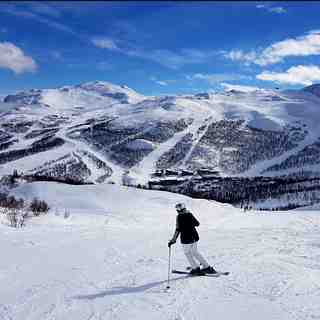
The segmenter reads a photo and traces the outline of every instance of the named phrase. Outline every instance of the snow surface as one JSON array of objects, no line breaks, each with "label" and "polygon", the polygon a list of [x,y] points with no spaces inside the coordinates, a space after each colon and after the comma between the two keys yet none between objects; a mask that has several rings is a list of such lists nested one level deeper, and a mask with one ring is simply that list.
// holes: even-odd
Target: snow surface
[{"label": "snow surface", "polygon": [[313,84],[313,85],[305,87],[303,90],[303,91],[312,93],[313,94],[319,97],[320,97],[320,84]]},{"label": "snow surface", "polygon": [[16,104],[14,103],[5,103],[4,104],[3,99],[0,95],[0,112],[2,113],[7,112],[11,110],[16,107]]},{"label": "snow surface", "polygon": [[55,160],[69,153],[73,148],[73,144],[66,143],[60,147],[56,148],[43,152],[35,154],[13,161],[0,165],[0,176],[10,174],[16,169],[20,172],[26,172],[44,164],[45,161]]},{"label": "snow surface", "polygon": [[128,149],[135,150],[151,150],[151,152],[154,148],[153,143],[147,140],[143,139],[136,139],[132,141],[129,141],[126,146]]},{"label": "snow surface", "polygon": [[[48,215],[30,219],[26,227],[19,229],[8,228],[2,214],[0,226],[1,258],[0,263],[0,320],[93,319],[154,319],[173,320],[232,319],[263,320],[320,319],[320,236],[320,214],[316,211],[296,211],[281,213],[244,213],[230,206],[210,201],[190,198],[180,195],[157,191],[141,190],[105,184],[85,186],[71,186],[62,184],[37,182],[22,185],[12,193],[27,198],[37,196],[48,201],[52,208]],[[190,278],[180,275],[171,275],[170,290],[165,290],[167,283],[168,254],[167,241],[173,235],[175,219],[174,203],[184,201],[201,222],[199,249],[216,269],[231,272],[229,276]],[[172,268],[184,269],[187,264],[181,247],[178,242],[173,248]],[[71,213],[68,219],[63,218],[65,210]]]}]

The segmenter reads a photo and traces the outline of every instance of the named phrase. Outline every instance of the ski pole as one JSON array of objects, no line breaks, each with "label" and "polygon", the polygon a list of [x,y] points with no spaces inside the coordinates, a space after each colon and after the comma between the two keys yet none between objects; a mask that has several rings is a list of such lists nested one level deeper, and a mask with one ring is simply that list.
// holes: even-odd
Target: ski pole
[{"label": "ski pole", "polygon": [[168,274],[167,287],[165,288],[169,289],[170,287],[170,275],[171,269],[170,271],[171,267],[171,245],[169,248],[168,266]]}]

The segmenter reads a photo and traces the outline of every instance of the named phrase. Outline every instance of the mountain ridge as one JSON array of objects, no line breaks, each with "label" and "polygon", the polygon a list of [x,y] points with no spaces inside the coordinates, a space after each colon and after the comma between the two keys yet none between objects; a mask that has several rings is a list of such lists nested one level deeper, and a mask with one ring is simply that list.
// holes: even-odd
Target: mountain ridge
[{"label": "mountain ridge", "polygon": [[[79,181],[96,183],[111,181],[121,183],[124,177],[135,183],[147,183],[157,169],[192,170],[207,169],[217,171],[223,176],[248,176],[285,174],[287,170],[299,172],[309,165],[313,167],[311,171],[316,175],[320,172],[320,162],[316,161],[319,149],[311,147],[317,144],[320,134],[318,127],[320,98],[315,94],[320,85],[316,85],[299,90],[285,91],[262,89],[250,92],[243,92],[231,90],[220,93],[201,93],[193,95],[183,95],[159,97],[153,96],[144,96],[125,86],[114,85],[108,82],[92,81],[73,86],[65,86],[54,89],[33,89],[6,96],[0,107],[2,118],[0,122],[0,175],[9,172],[15,168],[27,173],[74,177],[79,177]],[[302,156],[311,150],[317,154],[311,159]]]}]

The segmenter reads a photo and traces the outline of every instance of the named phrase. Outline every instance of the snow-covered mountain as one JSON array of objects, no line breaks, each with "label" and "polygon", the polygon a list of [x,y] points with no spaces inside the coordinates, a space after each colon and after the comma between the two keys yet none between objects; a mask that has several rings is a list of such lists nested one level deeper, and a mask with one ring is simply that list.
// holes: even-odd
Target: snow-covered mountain
[{"label": "snow-covered mountain", "polygon": [[[144,99],[144,97],[126,86],[119,86],[106,82],[96,81],[94,82],[89,82],[74,86],[66,86],[56,89],[51,89],[37,90],[33,89],[29,91],[24,91],[14,95],[9,95],[4,98],[4,102],[14,102],[28,104],[37,104],[41,103],[59,109],[82,106],[84,102],[87,108],[89,103],[100,97],[109,98],[111,103],[119,102],[122,103],[135,103]],[[105,104],[108,100],[104,100]]]},{"label": "snow-covered mountain", "polygon": [[319,85],[293,91],[261,90],[246,92],[232,90],[227,92],[219,93],[157,97],[144,96],[127,87],[98,81],[54,89],[24,91],[16,94],[7,96],[0,105],[0,174],[10,173],[14,168],[27,174],[35,174],[82,182],[122,181],[124,176],[138,183],[146,183],[157,169],[187,170],[192,173],[202,168],[219,172],[221,176],[243,176],[247,177],[261,175],[270,176],[299,173],[318,176],[320,172],[320,128],[318,124],[320,119],[320,106]]},{"label": "snow-covered mountain", "polygon": [[315,84],[304,88],[303,91],[312,93],[313,94],[319,97],[320,97],[320,84]]}]

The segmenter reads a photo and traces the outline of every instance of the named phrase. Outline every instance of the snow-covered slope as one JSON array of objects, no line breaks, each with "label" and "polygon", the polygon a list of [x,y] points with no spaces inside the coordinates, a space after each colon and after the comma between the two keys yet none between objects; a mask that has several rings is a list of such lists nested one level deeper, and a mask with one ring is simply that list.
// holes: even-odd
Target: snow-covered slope
[{"label": "snow-covered slope", "polygon": [[82,84],[75,86],[66,86],[56,89],[32,90],[23,92],[5,97],[4,102],[12,102],[30,104],[42,103],[54,108],[61,109],[69,109],[77,107],[81,107],[90,108],[91,102],[95,107],[99,100],[105,103],[109,98],[110,102],[135,103],[144,99],[144,97],[128,87],[115,85],[107,82],[96,81]]},{"label": "snow-covered slope", "polygon": [[[37,196],[48,201],[52,208],[49,214],[28,221],[26,227],[17,230],[0,223],[1,258],[0,263],[0,319],[6,320],[93,319],[151,319],[160,320],[177,319],[181,320],[234,319],[259,320],[320,319],[319,294],[320,282],[319,233],[320,217],[318,213],[300,211],[283,213],[245,213],[229,206],[203,200],[198,200],[171,193],[141,190],[105,184],[90,186],[73,186],[51,183],[24,184],[13,192],[17,195],[29,198]],[[199,229],[200,236],[199,249],[216,269],[231,272],[229,276],[189,278],[171,274],[170,290],[165,290],[167,284],[168,254],[167,241],[173,235],[175,219],[174,203],[185,202],[201,222]],[[187,261],[178,242],[173,248],[171,268],[184,269]],[[64,219],[65,210],[71,214],[69,218]]]},{"label": "snow-covered slope", "polygon": [[[320,174],[320,154],[315,147],[320,136],[319,119],[320,97],[316,95],[316,86],[294,91],[256,90],[251,92],[231,91],[222,93],[159,97],[146,97],[125,86],[119,86],[104,82],[97,81],[73,86],[68,86],[56,89],[34,90],[7,96],[0,106],[0,174],[8,173],[15,168],[28,174],[40,174],[69,179],[77,178],[79,182],[101,182],[111,180],[119,183],[125,171],[137,182],[146,183],[156,169],[187,169],[193,171],[204,168],[219,171],[222,176],[281,175],[301,171],[305,167],[311,168],[311,173]],[[313,157],[303,157],[312,149]]]},{"label": "snow-covered slope", "polygon": [[304,88],[303,91],[312,93],[313,94],[319,97],[320,97],[320,84],[315,84]]}]

